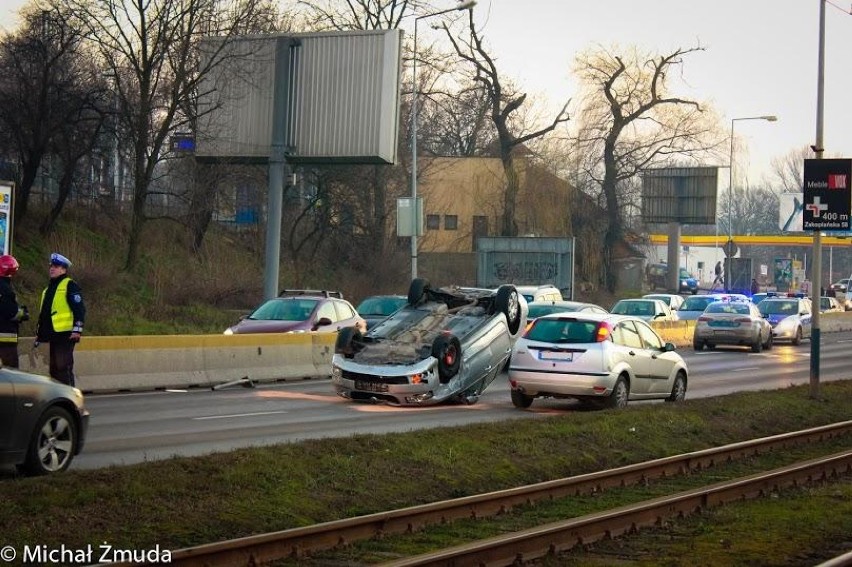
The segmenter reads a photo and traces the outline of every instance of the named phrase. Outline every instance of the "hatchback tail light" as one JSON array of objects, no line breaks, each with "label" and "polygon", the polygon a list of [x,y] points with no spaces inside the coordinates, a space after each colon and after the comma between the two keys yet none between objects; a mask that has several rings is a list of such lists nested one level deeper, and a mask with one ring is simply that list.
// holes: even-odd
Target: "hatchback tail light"
[{"label": "hatchback tail light", "polygon": [[700,316],[698,319],[698,321],[703,322],[707,322],[713,320],[709,317],[705,316]]},{"label": "hatchback tail light", "polygon": [[734,321],[738,323],[750,323],[752,322],[751,318],[747,317],[743,317],[739,318],[736,318]]},{"label": "hatchback tail light", "polygon": [[595,338],[595,342],[602,342],[608,339],[612,331],[612,325],[607,322],[600,322],[597,327]]}]

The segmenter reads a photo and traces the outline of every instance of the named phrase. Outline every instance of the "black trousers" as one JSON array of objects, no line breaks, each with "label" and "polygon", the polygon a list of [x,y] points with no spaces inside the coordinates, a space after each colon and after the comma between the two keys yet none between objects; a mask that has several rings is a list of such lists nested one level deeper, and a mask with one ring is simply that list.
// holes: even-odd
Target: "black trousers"
[{"label": "black trousers", "polygon": [[73,352],[77,343],[67,338],[59,338],[53,337],[49,343],[49,370],[50,376],[56,380],[71,386],[75,386],[75,376],[73,372],[73,367],[74,363]]}]

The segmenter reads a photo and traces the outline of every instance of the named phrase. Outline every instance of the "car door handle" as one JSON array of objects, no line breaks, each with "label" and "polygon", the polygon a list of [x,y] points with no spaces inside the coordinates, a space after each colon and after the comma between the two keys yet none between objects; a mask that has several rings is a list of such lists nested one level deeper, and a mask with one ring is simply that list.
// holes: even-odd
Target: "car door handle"
[{"label": "car door handle", "polygon": [[632,356],[636,356],[636,353],[632,350],[627,353]]}]

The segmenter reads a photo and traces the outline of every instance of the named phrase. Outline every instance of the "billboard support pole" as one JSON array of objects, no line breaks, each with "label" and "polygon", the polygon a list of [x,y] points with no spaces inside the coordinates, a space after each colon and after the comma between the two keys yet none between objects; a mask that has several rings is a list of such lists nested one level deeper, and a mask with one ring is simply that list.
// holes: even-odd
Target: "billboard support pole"
[{"label": "billboard support pole", "polygon": [[[819,395],[820,365],[819,363],[821,334],[820,317],[822,279],[821,274],[822,265],[821,258],[821,230],[814,231],[812,271],[812,330],[810,342],[811,349],[810,366],[809,394],[812,399],[817,399]],[[813,148],[817,159],[823,159],[824,84],[825,32],[825,6],[826,0],[819,0],[820,5],[819,12],[818,69],[816,132],[816,139]]]},{"label": "billboard support pole", "polygon": [[284,182],[289,176],[290,168],[287,159],[287,132],[289,128],[289,114],[292,68],[292,49],[300,43],[295,38],[283,37],[276,41],[275,76],[273,100],[273,123],[268,172],[268,196],[264,276],[264,300],[279,296],[280,245],[283,204]]}]

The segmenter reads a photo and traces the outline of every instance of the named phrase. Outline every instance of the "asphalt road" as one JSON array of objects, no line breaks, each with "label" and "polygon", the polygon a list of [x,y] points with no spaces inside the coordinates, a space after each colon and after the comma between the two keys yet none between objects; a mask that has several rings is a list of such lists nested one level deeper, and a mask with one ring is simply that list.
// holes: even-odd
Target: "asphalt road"
[{"label": "asphalt road", "polygon": [[[578,404],[562,400],[536,400],[528,410],[515,409],[511,404],[506,374],[495,380],[475,405],[450,405],[422,408],[399,408],[350,402],[336,396],[328,379],[242,388],[100,395],[88,395],[87,404],[92,415],[86,447],[71,466],[76,469],[95,468],[168,458],[175,455],[191,456],[249,446],[291,442],[312,438],[349,436],[360,433],[383,433],[511,419],[527,419],[571,411],[580,411]],[[739,391],[783,388],[793,384],[809,384],[810,346],[806,340],[801,346],[776,345],[772,350],[757,354],[741,348],[725,348],[697,353],[685,348],[679,351],[688,361],[690,380],[687,398],[717,396]],[[852,333],[823,334],[820,362],[822,381],[850,378],[849,355]]]}]

